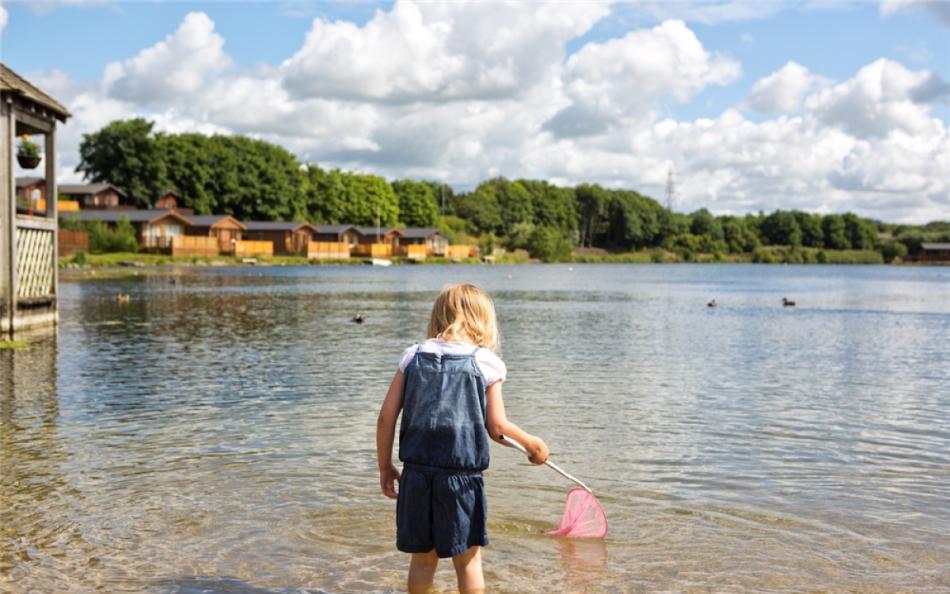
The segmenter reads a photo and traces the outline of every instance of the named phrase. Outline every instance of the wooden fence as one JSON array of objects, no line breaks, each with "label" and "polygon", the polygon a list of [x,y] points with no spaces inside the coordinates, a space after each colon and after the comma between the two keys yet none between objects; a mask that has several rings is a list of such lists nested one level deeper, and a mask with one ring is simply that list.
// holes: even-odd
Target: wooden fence
[{"label": "wooden fence", "polygon": [[273,256],[273,241],[260,241],[238,240],[235,245],[234,255],[238,257],[265,256]]},{"label": "wooden fence", "polygon": [[319,242],[309,241],[307,248],[307,255],[308,259],[344,259],[350,257],[350,247],[348,243],[342,242]]},{"label": "wooden fence", "polygon": [[428,255],[428,247],[424,244],[409,244],[411,245],[400,246],[398,254],[413,260],[420,260],[425,259]]},{"label": "wooden fence", "polygon": [[371,244],[358,244],[353,247],[353,254],[359,256],[378,258],[383,258],[392,257],[393,253],[393,245],[386,243],[373,243]]},{"label": "wooden fence", "polygon": [[446,257],[453,258],[464,258],[477,256],[477,246],[467,245],[447,245]]},{"label": "wooden fence", "polygon": [[61,257],[70,257],[79,251],[88,252],[88,233],[84,231],[73,231],[60,228],[58,232],[58,255]]},{"label": "wooden fence", "polygon": [[220,254],[218,238],[214,237],[194,236],[174,236],[172,242],[171,252],[173,256],[178,255],[207,256],[216,256]]}]

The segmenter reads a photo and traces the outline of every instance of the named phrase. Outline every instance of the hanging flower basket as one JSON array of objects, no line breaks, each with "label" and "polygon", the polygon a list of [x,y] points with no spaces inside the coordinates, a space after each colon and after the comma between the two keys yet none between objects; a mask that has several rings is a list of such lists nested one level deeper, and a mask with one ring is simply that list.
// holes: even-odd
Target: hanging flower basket
[{"label": "hanging flower basket", "polygon": [[23,155],[17,154],[17,160],[21,168],[26,169],[32,169],[36,168],[39,164],[41,160],[40,156]]},{"label": "hanging flower basket", "polygon": [[39,145],[29,140],[29,135],[23,134],[17,150],[17,160],[20,166],[24,169],[34,169],[39,165],[41,158],[41,154]]}]

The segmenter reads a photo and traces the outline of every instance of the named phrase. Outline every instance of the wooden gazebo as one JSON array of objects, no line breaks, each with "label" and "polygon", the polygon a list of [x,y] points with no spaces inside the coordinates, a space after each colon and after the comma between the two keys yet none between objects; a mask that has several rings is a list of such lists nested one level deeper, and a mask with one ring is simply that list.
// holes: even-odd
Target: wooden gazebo
[{"label": "wooden gazebo", "polygon": [[[57,322],[57,190],[55,178],[55,130],[57,120],[64,123],[70,115],[63,105],[4,65],[0,63],[0,336],[42,326],[52,327]],[[24,135],[42,136],[46,194],[45,209],[37,211],[33,204],[17,205],[14,161],[18,160],[15,139]],[[32,165],[25,159],[23,167]]]}]

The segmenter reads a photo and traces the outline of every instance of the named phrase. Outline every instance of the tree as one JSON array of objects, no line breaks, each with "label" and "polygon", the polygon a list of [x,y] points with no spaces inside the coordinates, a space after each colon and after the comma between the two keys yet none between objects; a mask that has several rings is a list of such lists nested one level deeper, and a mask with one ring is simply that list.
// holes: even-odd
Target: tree
[{"label": "tree", "polygon": [[140,208],[149,208],[153,200],[168,188],[165,164],[153,133],[154,123],[141,118],[124,121],[118,120],[112,122],[97,132],[84,134],[80,147],[80,161],[76,168],[87,181],[98,183],[111,183],[122,189],[127,195],[129,203]]},{"label": "tree", "polygon": [[705,235],[715,240],[722,240],[724,237],[722,225],[707,209],[704,208],[692,213],[691,218],[690,233],[697,235]]},{"label": "tree", "polygon": [[392,187],[398,199],[400,218],[401,222],[408,226],[421,227],[427,227],[435,224],[439,216],[439,208],[431,185],[411,180],[398,180],[392,183]]},{"label": "tree", "polygon": [[877,240],[877,230],[875,225],[869,221],[861,218],[852,213],[847,213],[843,216],[844,222],[845,232],[853,249],[868,250],[874,248]]},{"label": "tree", "polygon": [[722,218],[722,226],[724,238],[728,251],[732,253],[738,253],[751,252],[760,245],[759,240],[750,223],[744,219],[728,216]]},{"label": "tree", "polygon": [[483,182],[473,192],[457,196],[454,203],[454,210],[458,216],[469,221],[479,233],[484,233],[492,232],[501,233],[503,229],[503,222],[500,208],[498,203],[496,186],[489,182]]},{"label": "tree", "polygon": [[824,247],[831,249],[849,249],[851,245],[845,230],[844,218],[841,215],[835,214],[823,216],[822,223],[822,227],[824,238]]},{"label": "tree", "polygon": [[542,226],[537,226],[533,230],[528,238],[527,245],[527,249],[532,256],[546,262],[560,261],[569,259],[571,254],[572,248],[570,241],[563,236],[558,230],[550,227]]},{"label": "tree", "polygon": [[793,213],[786,211],[777,210],[763,219],[760,228],[763,235],[768,245],[786,245],[797,246],[801,245],[801,230]]},{"label": "tree", "polygon": [[821,216],[799,211],[793,213],[801,231],[801,244],[808,247],[823,247],[824,243],[824,235],[821,224]]},{"label": "tree", "polygon": [[606,213],[608,194],[600,185],[581,184],[575,188],[575,192],[580,228],[580,245],[593,246],[593,238],[596,233],[600,220]]}]

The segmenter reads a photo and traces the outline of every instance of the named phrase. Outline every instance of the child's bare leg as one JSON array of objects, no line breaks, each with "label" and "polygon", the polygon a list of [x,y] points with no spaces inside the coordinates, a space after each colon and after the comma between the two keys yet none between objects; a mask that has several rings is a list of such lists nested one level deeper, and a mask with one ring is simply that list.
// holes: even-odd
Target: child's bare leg
[{"label": "child's bare leg", "polygon": [[411,594],[426,594],[431,590],[439,559],[434,549],[424,553],[412,553],[408,578],[408,589]]},{"label": "child's bare leg", "polygon": [[481,547],[477,546],[473,546],[463,553],[452,557],[452,560],[456,571],[459,589],[462,594],[476,594],[483,593],[485,590],[480,551]]}]

